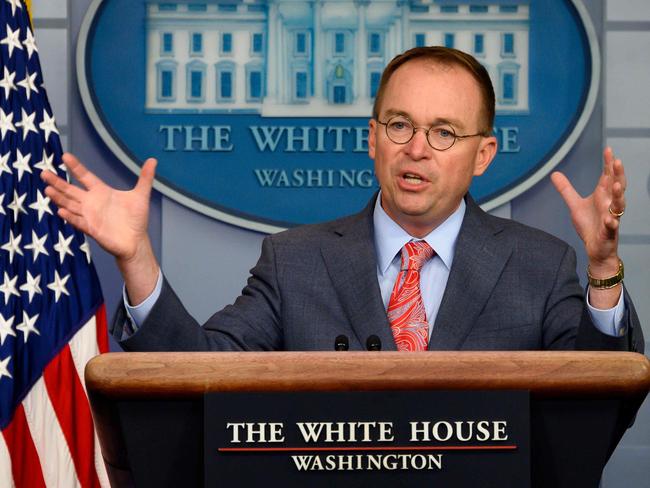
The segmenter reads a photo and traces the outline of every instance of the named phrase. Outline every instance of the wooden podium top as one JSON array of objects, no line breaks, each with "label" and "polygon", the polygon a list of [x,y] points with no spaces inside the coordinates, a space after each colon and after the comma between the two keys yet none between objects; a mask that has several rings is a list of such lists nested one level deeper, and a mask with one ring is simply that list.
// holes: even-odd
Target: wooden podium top
[{"label": "wooden podium top", "polygon": [[[576,482],[574,472],[582,480],[597,480],[607,459],[650,389],[650,361],[641,354],[613,352],[345,352],[254,352],[192,353],[110,353],[95,358],[86,366],[86,384],[108,474],[114,486],[135,486],[138,480],[145,486],[171,486],[188,485],[188,476],[195,476],[189,485],[202,485],[204,445],[203,428],[203,397],[205,392],[259,392],[443,390],[527,390],[531,392],[532,465],[531,474],[535,486],[577,487],[587,485]],[[169,470],[161,470],[161,466],[185,466],[185,471]],[[584,469],[576,470],[575,465],[590,466],[591,478],[586,477]]]},{"label": "wooden podium top", "polygon": [[200,397],[206,392],[223,391],[255,391],[432,390],[491,390],[520,389],[529,390],[536,397],[607,396],[632,397],[645,396],[650,389],[650,361],[642,354],[622,352],[429,352],[410,353],[389,352],[261,352],[165,353],[111,353],[96,357],[87,364],[85,376],[88,390],[96,395],[113,398]]}]

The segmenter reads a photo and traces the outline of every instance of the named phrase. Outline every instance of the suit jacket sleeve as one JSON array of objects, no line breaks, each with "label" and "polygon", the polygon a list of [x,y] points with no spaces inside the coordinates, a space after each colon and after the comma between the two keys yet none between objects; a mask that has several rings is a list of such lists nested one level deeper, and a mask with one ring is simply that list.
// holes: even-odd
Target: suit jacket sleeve
[{"label": "suit jacket sleeve", "polygon": [[[260,259],[252,270],[248,283],[235,303],[216,313],[201,327],[187,311],[167,281],[164,280],[161,294],[144,323],[139,328],[137,332],[119,344],[127,351],[201,351],[218,350],[225,351],[248,350],[283,350],[283,345],[280,315],[281,304],[278,289],[275,258],[272,240],[267,237],[263,242]],[[124,307],[120,305],[111,329],[113,336],[119,341],[122,336],[122,328],[127,316]]]},{"label": "suit jacket sleeve", "polygon": [[[623,319],[624,335],[617,337],[605,334],[595,327],[592,320],[585,302],[583,293],[581,315],[575,337],[571,342],[566,342],[561,334],[556,335],[557,344],[550,343],[548,349],[568,349],[572,341],[575,350],[605,350],[643,352],[644,348],[644,341],[641,326],[633,304],[627,290],[623,287],[624,298],[626,306],[626,310]],[[565,289],[569,287],[568,282],[573,281],[578,278],[569,278],[575,275],[576,260],[574,250],[567,246],[567,251],[558,270],[556,282],[553,292],[549,298],[549,303],[547,315],[551,320],[548,322],[553,323],[553,317],[562,315],[564,310],[562,297]]]},{"label": "suit jacket sleeve", "polygon": [[624,298],[626,306],[625,314],[623,318],[624,330],[623,328],[624,335],[616,337],[604,334],[594,326],[588,311],[585,306],[575,346],[575,350],[602,350],[644,352],[644,339],[640,322],[632,301],[627,290],[623,287]]}]

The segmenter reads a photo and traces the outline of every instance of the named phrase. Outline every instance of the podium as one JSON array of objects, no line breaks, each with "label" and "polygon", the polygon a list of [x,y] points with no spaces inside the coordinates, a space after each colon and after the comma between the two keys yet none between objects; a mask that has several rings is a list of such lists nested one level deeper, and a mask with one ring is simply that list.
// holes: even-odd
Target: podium
[{"label": "podium", "polygon": [[[86,384],[105,463],[113,486],[203,486],[203,395],[209,392],[330,392],[353,391],[500,391],[521,390],[530,391],[530,431],[531,487],[597,487],[605,465],[650,389],[650,361],[640,353],[600,352],[282,352],[164,353],[111,353],[96,357],[86,367]],[[267,486],[275,486],[271,479]]]}]

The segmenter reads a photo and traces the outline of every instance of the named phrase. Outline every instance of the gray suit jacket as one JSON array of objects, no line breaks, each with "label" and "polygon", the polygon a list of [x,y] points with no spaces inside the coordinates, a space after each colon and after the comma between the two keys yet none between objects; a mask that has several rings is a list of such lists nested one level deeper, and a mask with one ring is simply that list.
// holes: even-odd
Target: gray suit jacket
[{"label": "gray suit jacket", "polygon": [[[266,238],[263,243],[261,256],[239,298],[231,305],[213,315],[202,327],[190,316],[166,281],[159,299],[138,332],[121,343],[126,350],[333,350],[335,338],[342,333],[349,338],[351,350],[363,350],[369,335],[379,336],[384,350],[396,349],[380,294],[373,234],[373,199],[362,213],[331,222],[295,228]],[[630,298],[626,296],[627,335],[617,338],[602,334],[591,323],[575,270],[576,264],[575,252],[565,243],[541,231],[486,214],[467,196],[467,209],[457,242],[453,264],[429,344],[430,350],[511,350],[578,349],[643,350],[643,339],[640,326]],[[113,324],[113,333],[119,340],[126,315],[121,307]]]}]

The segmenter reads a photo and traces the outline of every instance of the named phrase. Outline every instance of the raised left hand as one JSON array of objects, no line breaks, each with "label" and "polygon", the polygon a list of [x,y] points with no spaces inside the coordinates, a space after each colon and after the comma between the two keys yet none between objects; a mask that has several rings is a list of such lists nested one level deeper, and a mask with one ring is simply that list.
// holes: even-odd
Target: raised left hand
[{"label": "raised left hand", "polygon": [[578,234],[584,243],[592,274],[598,277],[615,275],[618,269],[618,233],[620,225],[620,216],[625,210],[626,203],[625,198],[626,179],[623,165],[620,159],[615,159],[612,149],[608,147],[604,152],[604,163],[603,170],[597,185],[592,194],[584,198],[578,194],[564,174],[555,171],[551,176],[551,180],[569,208],[572,220]]},{"label": "raised left hand", "polygon": [[[616,160],[610,147],[604,150],[604,166],[597,185],[592,194],[584,198],[578,194],[564,174],[555,171],[551,176],[551,180],[569,208],[574,227],[584,243],[589,262],[589,270],[592,277],[599,279],[605,279],[616,275],[619,269],[618,242],[620,219],[626,208],[625,196],[626,182],[623,164],[620,159]],[[619,299],[622,287],[616,286],[612,288],[589,288],[589,301],[595,308],[606,309],[614,307]]]}]

